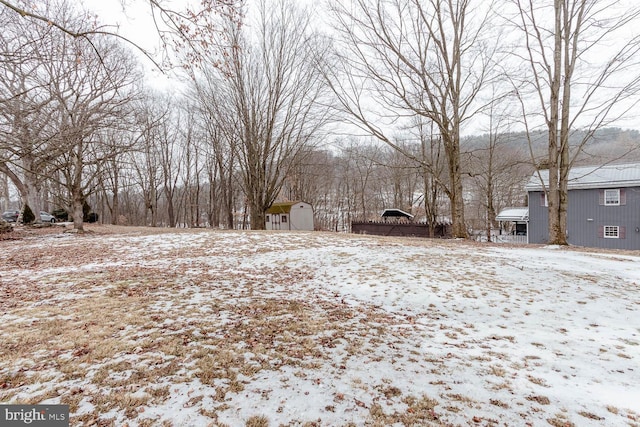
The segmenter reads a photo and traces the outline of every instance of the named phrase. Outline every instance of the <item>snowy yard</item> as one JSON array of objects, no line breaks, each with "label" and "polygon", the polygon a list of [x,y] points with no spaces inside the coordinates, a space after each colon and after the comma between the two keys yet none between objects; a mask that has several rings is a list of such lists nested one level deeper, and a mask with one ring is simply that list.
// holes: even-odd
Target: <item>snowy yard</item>
[{"label": "snowy yard", "polygon": [[391,425],[568,426],[640,426],[640,254],[590,251],[548,247],[509,247],[454,241],[405,239],[319,233],[188,231],[98,227],[85,237],[58,233],[0,242],[0,401],[4,403],[61,403],[71,405],[71,425],[130,426],[387,426]]}]

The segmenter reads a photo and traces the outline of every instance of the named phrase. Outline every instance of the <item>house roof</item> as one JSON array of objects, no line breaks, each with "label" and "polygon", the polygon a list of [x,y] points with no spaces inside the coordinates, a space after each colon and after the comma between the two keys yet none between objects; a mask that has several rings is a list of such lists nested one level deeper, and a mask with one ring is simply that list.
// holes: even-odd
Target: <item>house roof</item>
[{"label": "house roof", "polygon": [[[573,167],[569,172],[568,189],[587,189],[596,188],[629,187],[640,186],[640,163],[630,163],[628,164],[615,164],[599,166]],[[539,176],[535,172],[525,187],[526,191],[542,191],[543,187],[541,177],[545,187],[548,185],[549,170],[541,170]]]},{"label": "house roof", "polygon": [[529,211],[528,207],[509,207],[502,209],[496,217],[496,221],[508,221],[517,222],[528,221],[529,217]]},{"label": "house roof", "polygon": [[300,203],[305,203],[300,201],[290,201],[286,202],[280,202],[274,203],[267,209],[266,214],[275,214],[290,213],[292,207]]},{"label": "house roof", "polygon": [[385,209],[381,215],[381,217],[403,217],[407,218],[412,219],[414,216],[410,214],[399,209]]}]

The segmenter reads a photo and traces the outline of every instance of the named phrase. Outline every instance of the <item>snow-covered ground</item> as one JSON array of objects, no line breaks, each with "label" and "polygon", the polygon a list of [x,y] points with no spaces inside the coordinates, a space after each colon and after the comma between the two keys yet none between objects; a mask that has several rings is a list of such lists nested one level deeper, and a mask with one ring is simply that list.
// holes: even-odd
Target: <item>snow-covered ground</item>
[{"label": "snow-covered ground", "polygon": [[73,425],[276,426],[406,425],[569,426],[640,426],[640,255],[549,247],[509,247],[462,242],[314,233],[200,231],[111,234],[99,231],[86,237],[51,235],[17,241],[0,241],[0,334],[0,402],[70,404]]}]

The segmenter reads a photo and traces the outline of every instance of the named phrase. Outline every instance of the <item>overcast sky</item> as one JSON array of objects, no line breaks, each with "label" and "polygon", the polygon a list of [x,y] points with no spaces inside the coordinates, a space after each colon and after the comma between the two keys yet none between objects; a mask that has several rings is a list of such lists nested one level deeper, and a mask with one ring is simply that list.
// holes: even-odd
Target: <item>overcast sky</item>
[{"label": "overcast sky", "polygon": [[[79,4],[86,9],[94,11],[98,14],[99,21],[106,25],[112,26],[111,30],[120,34],[150,52],[155,53],[156,61],[161,61],[161,47],[158,34],[151,13],[150,5],[147,0],[82,0]],[[170,78],[168,74],[163,74],[146,58],[139,52],[137,52],[144,67],[148,82],[151,86],[161,90],[176,87],[177,80]],[[319,14],[315,22],[320,24],[321,28],[326,30],[330,29],[328,14],[321,9],[327,4],[322,0],[297,0],[295,4],[302,4],[314,8]],[[640,129],[640,116],[631,111],[626,114],[626,119],[617,121],[616,125],[620,127]],[[466,129],[467,133],[471,131],[472,133],[483,132],[483,126],[472,126],[473,129]],[[185,2],[181,0],[176,2],[176,10],[184,7]],[[253,0],[248,0],[250,8]]]}]

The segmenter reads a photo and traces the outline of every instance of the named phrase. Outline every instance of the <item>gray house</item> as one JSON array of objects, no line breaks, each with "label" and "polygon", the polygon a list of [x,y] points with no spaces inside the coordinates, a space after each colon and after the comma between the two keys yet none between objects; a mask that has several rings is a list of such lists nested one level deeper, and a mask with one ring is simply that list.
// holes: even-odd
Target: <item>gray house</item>
[{"label": "gray house", "polygon": [[[568,186],[567,238],[571,245],[618,249],[640,250],[640,163],[583,167],[575,167],[570,170]],[[544,189],[548,184],[548,170],[540,171],[542,181],[536,172],[525,187],[528,193],[529,205],[529,225],[528,229],[529,243],[546,243],[548,239],[548,220],[547,199]]]}]

